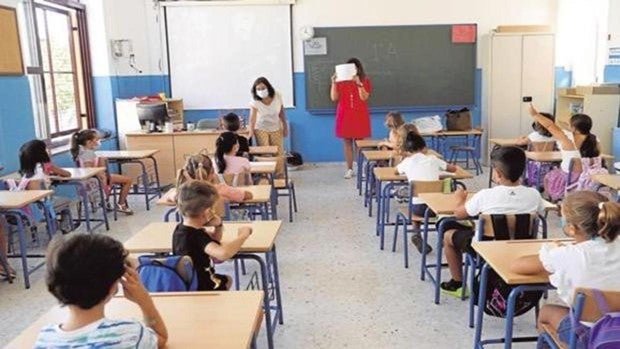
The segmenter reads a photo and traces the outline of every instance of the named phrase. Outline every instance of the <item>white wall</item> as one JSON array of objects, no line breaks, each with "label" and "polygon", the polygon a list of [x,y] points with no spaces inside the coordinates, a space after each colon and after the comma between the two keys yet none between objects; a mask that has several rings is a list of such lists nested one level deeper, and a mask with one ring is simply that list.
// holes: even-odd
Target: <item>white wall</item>
[{"label": "white wall", "polygon": [[469,22],[478,24],[479,43],[478,50],[478,59],[479,67],[486,58],[487,48],[485,36],[498,25],[535,24],[542,24],[555,26],[557,5],[557,0],[470,0],[466,1],[456,0],[433,1],[429,0],[400,0],[378,1],[344,0],[299,0],[293,8],[294,56],[294,71],[303,71],[303,50],[301,41],[298,36],[300,28],[307,25],[315,27],[346,26],[401,25],[463,23]]},{"label": "white wall", "polygon": [[[83,0],[87,7],[91,52],[91,57],[93,65],[93,76],[117,75],[125,76],[130,75],[160,75],[165,73],[166,64],[163,60],[163,46],[160,42],[159,14],[152,0]],[[127,56],[117,59],[112,56],[111,40],[130,40],[132,49],[135,56],[135,66],[140,69],[141,73],[129,67],[129,60]],[[126,43],[124,47],[126,54],[129,54],[129,44]]]}]

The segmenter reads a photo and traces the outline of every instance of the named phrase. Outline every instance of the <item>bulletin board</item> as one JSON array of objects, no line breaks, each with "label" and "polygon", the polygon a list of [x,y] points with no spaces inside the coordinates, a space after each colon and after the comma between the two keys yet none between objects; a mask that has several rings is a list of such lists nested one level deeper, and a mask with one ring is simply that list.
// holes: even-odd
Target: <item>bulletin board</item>
[{"label": "bulletin board", "polygon": [[0,75],[24,75],[24,70],[19,35],[16,11],[15,8],[0,6]]}]

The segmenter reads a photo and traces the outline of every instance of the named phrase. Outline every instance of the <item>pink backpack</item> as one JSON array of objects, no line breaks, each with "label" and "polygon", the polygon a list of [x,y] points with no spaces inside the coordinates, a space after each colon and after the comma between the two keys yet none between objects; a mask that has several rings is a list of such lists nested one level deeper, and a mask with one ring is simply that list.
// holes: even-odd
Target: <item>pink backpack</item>
[{"label": "pink backpack", "polygon": [[592,158],[581,158],[582,171],[576,181],[566,186],[566,192],[577,190],[583,190],[596,191],[599,185],[591,177],[595,175],[605,174],[609,174],[608,170],[603,167],[603,162],[601,157],[596,157]]}]

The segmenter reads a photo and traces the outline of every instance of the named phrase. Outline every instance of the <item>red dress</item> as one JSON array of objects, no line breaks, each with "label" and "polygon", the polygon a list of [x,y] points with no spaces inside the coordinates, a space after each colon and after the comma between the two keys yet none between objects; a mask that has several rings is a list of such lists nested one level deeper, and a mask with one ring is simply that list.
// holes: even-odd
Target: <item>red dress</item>
[{"label": "red dress", "polygon": [[[366,101],[360,99],[358,88],[354,81],[343,81],[335,83],[339,96],[336,112],[336,135],[338,138],[353,139],[360,139],[370,137],[371,133],[369,109]],[[371,84],[369,79],[365,78],[362,83],[365,89],[369,94],[371,91]]]}]

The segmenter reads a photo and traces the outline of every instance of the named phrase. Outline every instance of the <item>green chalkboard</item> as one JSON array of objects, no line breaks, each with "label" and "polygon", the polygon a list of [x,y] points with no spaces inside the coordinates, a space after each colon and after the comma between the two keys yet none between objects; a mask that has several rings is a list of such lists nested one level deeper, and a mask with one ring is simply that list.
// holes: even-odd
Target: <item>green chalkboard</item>
[{"label": "green chalkboard", "polygon": [[395,26],[315,28],[314,39],[325,38],[325,47],[321,50],[312,50],[308,47],[304,47],[304,56],[307,110],[316,111],[333,109],[335,105],[329,98],[330,81],[335,65],[343,63],[350,57],[357,57],[362,61],[365,70],[372,83],[373,89],[369,103],[372,108],[401,108],[431,106],[474,105],[476,57],[476,42],[457,43],[453,41],[452,30],[454,25],[419,25],[417,26]]}]

